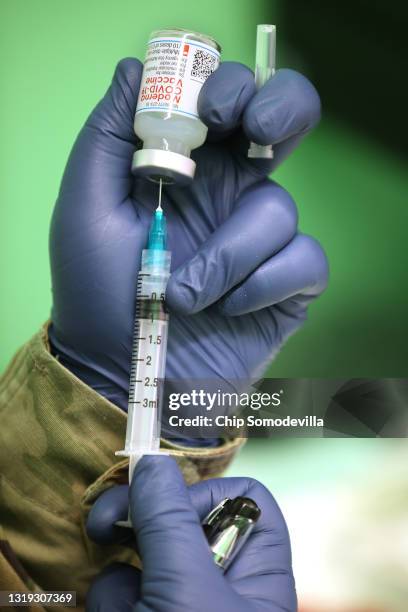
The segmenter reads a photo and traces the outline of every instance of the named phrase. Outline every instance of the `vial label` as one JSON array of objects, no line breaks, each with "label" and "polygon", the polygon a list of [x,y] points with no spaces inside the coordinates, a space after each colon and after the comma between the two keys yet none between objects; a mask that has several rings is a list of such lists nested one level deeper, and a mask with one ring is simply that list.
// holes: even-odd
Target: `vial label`
[{"label": "vial label", "polygon": [[162,111],[198,118],[197,101],[201,87],[210,74],[219,66],[220,54],[212,47],[204,43],[182,38],[155,38],[148,42],[148,47],[139,94],[136,113]]}]

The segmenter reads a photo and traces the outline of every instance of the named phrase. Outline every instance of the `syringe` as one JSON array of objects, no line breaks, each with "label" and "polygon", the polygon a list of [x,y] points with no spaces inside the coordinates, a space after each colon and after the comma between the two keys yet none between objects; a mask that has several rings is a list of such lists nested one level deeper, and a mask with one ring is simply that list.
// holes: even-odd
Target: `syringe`
[{"label": "syringe", "polygon": [[[169,316],[164,307],[164,299],[167,282],[170,274],[171,252],[166,249],[166,219],[161,206],[162,183],[160,179],[159,196],[159,204],[154,213],[150,228],[147,249],[142,251],[141,268],[138,275],[135,319],[134,324],[126,437],[125,450],[117,451],[116,455],[129,457],[129,483],[131,481],[136,464],[144,454],[159,454],[162,399],[165,373]],[[120,522],[123,527],[128,523]]]},{"label": "syringe", "polygon": [[[256,54],[255,82],[257,91],[264,85],[275,72],[276,58],[276,26],[263,24],[257,26]],[[272,145],[261,145],[251,142],[248,154],[248,158],[273,158],[273,152]]]}]

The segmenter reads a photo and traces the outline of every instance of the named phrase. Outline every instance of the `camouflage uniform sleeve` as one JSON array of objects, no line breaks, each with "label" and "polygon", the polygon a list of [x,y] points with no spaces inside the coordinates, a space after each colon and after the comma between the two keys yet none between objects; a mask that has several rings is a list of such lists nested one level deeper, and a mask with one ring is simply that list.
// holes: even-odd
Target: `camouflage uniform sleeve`
[{"label": "camouflage uniform sleeve", "polygon": [[[88,540],[85,529],[86,516],[95,498],[109,486],[127,481],[127,460],[119,460],[114,451],[123,448],[126,425],[126,414],[79,380],[50,354],[47,331],[48,324],[16,353],[0,383],[0,519],[3,539],[11,549],[28,585],[33,584],[44,590],[69,590],[77,592],[78,611],[83,609],[84,598],[92,577],[111,561],[122,561],[139,565],[135,552],[117,547],[99,547]],[[197,448],[187,449],[162,440],[162,444],[177,460],[188,484],[222,474],[244,442],[240,439],[231,439],[214,449]],[[5,575],[13,576],[14,569],[0,550],[0,569],[7,568]]]},{"label": "camouflage uniform sleeve", "polygon": [[[11,591],[25,593],[34,592],[38,591],[38,587],[27,574],[14,552],[9,542],[5,539],[5,535],[0,524],[0,591]],[[24,608],[29,612],[42,611],[45,609],[40,605],[31,606],[29,605]]]}]

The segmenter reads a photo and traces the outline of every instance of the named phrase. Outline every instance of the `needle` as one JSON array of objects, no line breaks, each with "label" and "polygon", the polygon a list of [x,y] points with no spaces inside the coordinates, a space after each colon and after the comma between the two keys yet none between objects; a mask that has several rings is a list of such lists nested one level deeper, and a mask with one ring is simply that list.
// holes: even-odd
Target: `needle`
[{"label": "needle", "polygon": [[160,177],[159,182],[159,200],[158,204],[157,211],[162,211],[161,200],[162,202],[162,180]]}]

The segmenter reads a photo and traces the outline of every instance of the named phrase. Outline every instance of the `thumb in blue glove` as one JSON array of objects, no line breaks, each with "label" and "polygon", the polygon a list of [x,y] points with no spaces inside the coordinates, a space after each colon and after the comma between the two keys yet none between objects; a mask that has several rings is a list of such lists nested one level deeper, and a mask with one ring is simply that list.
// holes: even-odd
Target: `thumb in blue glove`
[{"label": "thumb in blue glove", "polygon": [[[129,493],[131,518],[143,567],[143,572],[125,564],[116,564],[108,567],[92,584],[87,600],[88,612],[112,610],[123,612],[127,610],[163,612],[207,612],[213,610],[228,612],[276,612],[280,611],[293,612],[297,609],[294,582],[291,566],[290,542],[284,518],[269,491],[258,482],[248,478],[230,478],[205,481],[187,488],[175,460],[167,457],[144,457],[137,466]],[[225,575],[213,562],[200,522],[216,504],[226,497],[235,497],[240,495],[251,497],[263,511],[250,538]],[[97,500],[88,518],[88,533],[99,543],[111,543],[123,537],[123,530],[113,526],[114,521],[125,518],[128,504],[127,487],[122,486],[108,491]]]}]

